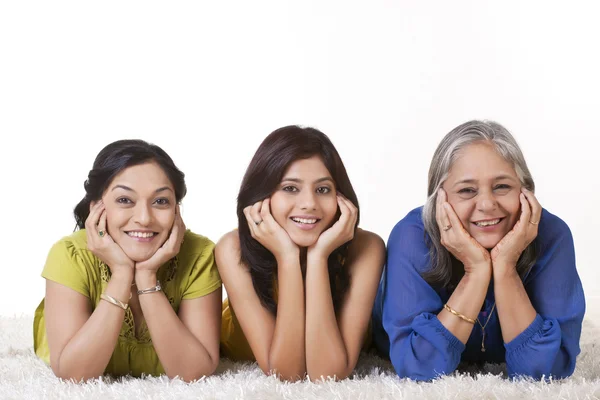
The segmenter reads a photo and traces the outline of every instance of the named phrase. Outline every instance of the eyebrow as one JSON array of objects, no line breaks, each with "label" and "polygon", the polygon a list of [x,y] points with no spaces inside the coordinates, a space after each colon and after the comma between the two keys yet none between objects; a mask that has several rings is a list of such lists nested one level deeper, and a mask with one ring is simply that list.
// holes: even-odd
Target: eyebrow
[{"label": "eyebrow", "polygon": [[[496,176],[493,180],[493,181],[497,181],[505,179],[508,179],[513,181],[517,180],[514,177],[506,174],[501,174],[503,175]],[[452,186],[455,186],[466,183],[470,184],[474,184],[478,182],[476,179],[465,179],[457,182]]]},{"label": "eyebrow", "polygon": [[[110,190],[113,191],[118,188],[135,193],[135,190],[127,186],[123,185],[116,185]],[[164,186],[166,187],[162,187],[155,190],[155,193],[159,193],[167,190],[172,191],[168,186]]]},{"label": "eyebrow", "polygon": [[[293,178],[289,177],[291,178],[286,178],[282,179],[282,182],[286,182],[286,181],[290,182],[303,183],[305,182],[301,179],[297,178]],[[329,177],[323,177],[314,181],[313,183],[320,183],[325,181],[329,181],[333,183],[333,179]]]}]

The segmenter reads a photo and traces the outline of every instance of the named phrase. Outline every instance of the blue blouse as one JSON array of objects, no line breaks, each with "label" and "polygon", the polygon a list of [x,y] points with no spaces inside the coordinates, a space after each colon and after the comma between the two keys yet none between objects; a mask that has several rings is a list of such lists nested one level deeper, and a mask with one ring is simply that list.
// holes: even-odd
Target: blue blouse
[{"label": "blue blouse", "polygon": [[[430,260],[420,207],[412,211],[394,227],[388,241],[387,263],[379,287],[373,311],[373,339],[378,349],[389,356],[398,375],[416,380],[429,380],[441,375],[452,373],[460,362],[506,362],[509,377],[524,375],[535,379],[568,377],[573,373],[577,356],[580,352],[579,342],[585,307],[584,292],[576,269],[573,239],[567,224],[546,210],[542,211],[536,243],[538,251],[537,261],[523,279],[524,287],[537,314],[531,325],[509,343],[504,344],[497,312],[493,312],[485,329],[485,352],[481,351],[482,331],[479,325],[475,325],[465,346],[436,317],[452,293],[446,289],[434,289],[421,276],[429,268]],[[480,321],[486,321],[494,303],[493,283],[490,283],[484,304],[478,317]]]}]

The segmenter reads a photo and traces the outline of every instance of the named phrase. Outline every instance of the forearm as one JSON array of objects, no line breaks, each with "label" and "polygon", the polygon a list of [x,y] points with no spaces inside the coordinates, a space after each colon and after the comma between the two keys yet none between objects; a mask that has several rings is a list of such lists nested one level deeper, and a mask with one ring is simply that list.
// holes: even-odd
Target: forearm
[{"label": "forearm", "polygon": [[333,303],[326,257],[312,257],[307,258],[306,289],[306,359],[307,373],[311,379],[318,379],[322,377],[331,377],[336,376],[337,379],[344,379],[349,373],[349,366],[348,353],[338,326]]},{"label": "forearm", "polygon": [[[52,368],[57,376],[65,379],[84,380],[95,378],[103,375],[113,353],[123,322],[125,311],[121,308],[106,301],[101,300],[90,317],[77,333],[66,344]],[[113,275],[107,286],[105,293],[120,301],[127,303],[130,296],[132,275]]]},{"label": "forearm", "polygon": [[305,305],[303,280],[298,258],[292,258],[285,260],[278,261],[278,304],[276,321],[269,353],[269,369],[280,375],[281,379],[290,380],[302,379],[306,372],[305,347]]},{"label": "forearm", "polygon": [[[183,323],[173,309],[164,293],[161,291],[139,295],[139,301],[154,347],[167,376],[171,378],[177,376],[186,381],[191,381],[213,373],[218,363],[219,359],[213,359],[208,351]],[[157,285],[156,273],[145,273],[136,272],[136,284],[138,288],[149,288]]]},{"label": "forearm", "polygon": [[529,327],[536,317],[537,313],[533,307],[519,275],[516,271],[515,267],[509,268],[502,268],[494,266],[494,288],[497,310],[504,342],[508,343]]},{"label": "forearm", "polygon": [[[451,308],[463,315],[471,319],[476,320],[480,311],[486,295],[491,277],[491,272],[488,264],[479,269],[478,273],[465,274],[448,300],[447,303]],[[437,316],[441,323],[457,338],[464,344],[468,341],[474,325],[464,320],[443,308]]]}]

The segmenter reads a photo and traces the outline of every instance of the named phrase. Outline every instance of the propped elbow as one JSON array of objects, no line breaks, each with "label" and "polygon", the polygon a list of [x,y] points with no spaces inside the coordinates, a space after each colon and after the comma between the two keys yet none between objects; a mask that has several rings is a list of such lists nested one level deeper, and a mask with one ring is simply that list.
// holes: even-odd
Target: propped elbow
[{"label": "propped elbow", "polygon": [[187,370],[183,373],[178,374],[176,373],[165,373],[170,379],[174,379],[178,378],[182,380],[187,383],[190,383],[198,380],[204,377],[212,375],[215,372],[218,365],[218,359],[217,362],[213,361],[208,365],[198,366],[198,368],[194,370]]}]

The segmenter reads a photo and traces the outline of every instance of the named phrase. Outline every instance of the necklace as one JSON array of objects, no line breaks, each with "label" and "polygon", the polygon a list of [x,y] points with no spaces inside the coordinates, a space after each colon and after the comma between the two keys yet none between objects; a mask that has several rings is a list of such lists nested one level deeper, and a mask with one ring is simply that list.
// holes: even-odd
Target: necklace
[{"label": "necklace", "polygon": [[486,350],[484,342],[485,340],[485,329],[490,320],[495,308],[495,301],[488,317],[487,318],[486,322],[482,325],[478,317],[477,320],[476,320],[480,327],[481,327],[482,333],[481,352],[485,352]]}]

